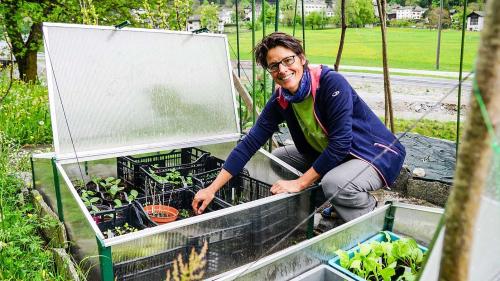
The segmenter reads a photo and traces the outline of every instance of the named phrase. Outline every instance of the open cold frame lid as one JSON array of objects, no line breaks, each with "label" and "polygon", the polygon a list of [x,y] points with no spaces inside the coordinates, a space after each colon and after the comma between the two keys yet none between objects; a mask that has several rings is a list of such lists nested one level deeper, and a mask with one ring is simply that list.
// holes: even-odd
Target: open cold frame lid
[{"label": "open cold frame lid", "polygon": [[125,28],[45,23],[43,28],[50,107],[55,149],[58,160],[78,157],[85,158],[102,158],[172,148],[237,140],[239,136],[239,127],[226,37],[221,35]]}]

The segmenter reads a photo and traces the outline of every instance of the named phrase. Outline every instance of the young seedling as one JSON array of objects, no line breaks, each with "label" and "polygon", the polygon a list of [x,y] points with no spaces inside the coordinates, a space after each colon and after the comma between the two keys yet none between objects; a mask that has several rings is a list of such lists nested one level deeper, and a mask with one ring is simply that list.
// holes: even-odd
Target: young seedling
[{"label": "young seedling", "polygon": [[92,191],[83,190],[81,195],[80,197],[86,207],[91,209],[94,212],[99,212],[100,210],[94,204],[98,202],[99,202],[100,198],[96,197],[91,197],[96,193]]},{"label": "young seedling", "polygon": [[[358,244],[359,248],[350,259],[347,252],[342,250],[337,250],[336,253],[338,255],[340,265],[361,277],[367,280],[379,280],[390,281],[392,278],[399,277],[395,280],[415,280],[418,270],[420,269],[424,254],[417,244],[415,240],[408,238],[402,238],[392,242],[390,235],[386,232],[384,232],[387,242],[380,242],[374,241],[369,244]],[[396,276],[398,268],[402,275]]]}]

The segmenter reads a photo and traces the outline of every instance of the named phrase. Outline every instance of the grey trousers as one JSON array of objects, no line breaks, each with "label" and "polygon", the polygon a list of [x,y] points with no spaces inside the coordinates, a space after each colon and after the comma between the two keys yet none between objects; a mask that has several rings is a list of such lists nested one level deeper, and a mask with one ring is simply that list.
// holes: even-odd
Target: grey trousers
[{"label": "grey trousers", "polygon": [[[376,199],[368,192],[377,190],[384,186],[384,184],[381,178],[374,168],[367,163],[361,160],[353,158],[337,166],[324,175],[321,181],[322,189],[325,197],[323,200],[329,199],[338,215],[345,221],[349,221],[354,219],[373,210],[376,206]],[[314,161],[313,157],[299,153],[293,144],[288,146],[277,148],[271,153],[301,172],[307,171],[312,165]]]}]

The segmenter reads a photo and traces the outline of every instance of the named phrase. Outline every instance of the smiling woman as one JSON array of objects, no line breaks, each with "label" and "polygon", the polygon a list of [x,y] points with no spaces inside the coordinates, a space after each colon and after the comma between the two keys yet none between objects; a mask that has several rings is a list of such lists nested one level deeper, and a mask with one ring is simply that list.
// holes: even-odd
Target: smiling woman
[{"label": "smiling woman", "polygon": [[320,180],[324,194],[317,194],[316,203],[332,203],[334,207],[327,210],[326,215],[330,215],[333,209],[341,220],[349,221],[373,210],[376,206],[376,199],[367,192],[392,184],[399,174],[405,155],[405,149],[361,99],[347,81],[339,74],[324,66],[310,68],[300,41],[286,33],[276,32],[264,38],[254,49],[256,61],[269,72],[278,86],[252,129],[230,154],[225,163],[221,172],[211,185],[197,193],[192,204],[194,210],[200,215],[212,200],[216,192],[233,176],[238,174],[253,155],[277,130],[280,123],[286,122],[295,145],[277,148],[272,154],[305,174],[294,180],[279,180],[269,189],[273,193],[300,192]]}]

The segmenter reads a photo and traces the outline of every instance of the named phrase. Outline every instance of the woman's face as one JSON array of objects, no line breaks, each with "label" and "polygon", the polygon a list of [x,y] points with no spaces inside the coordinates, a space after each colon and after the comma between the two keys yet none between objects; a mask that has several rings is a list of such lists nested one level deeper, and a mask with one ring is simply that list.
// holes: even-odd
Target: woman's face
[{"label": "woman's face", "polygon": [[298,90],[303,73],[306,60],[305,60],[304,56],[300,56],[296,54],[291,50],[287,48],[281,46],[277,46],[269,50],[267,54],[267,60],[268,68],[274,81],[279,85],[290,92],[294,93]]}]

